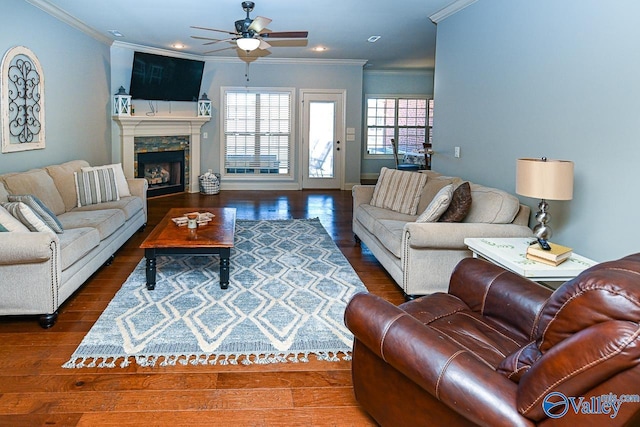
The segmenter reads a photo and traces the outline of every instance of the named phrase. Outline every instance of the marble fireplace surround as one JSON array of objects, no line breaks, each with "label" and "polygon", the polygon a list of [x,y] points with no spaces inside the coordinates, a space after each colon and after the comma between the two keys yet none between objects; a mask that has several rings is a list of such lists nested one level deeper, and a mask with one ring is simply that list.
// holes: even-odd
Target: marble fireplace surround
[{"label": "marble fireplace surround", "polygon": [[113,119],[118,123],[120,130],[120,139],[122,150],[122,165],[126,178],[135,178],[134,162],[135,152],[134,138],[138,136],[178,136],[189,135],[189,187],[188,192],[199,192],[200,159],[201,126],[212,118],[208,117],[149,116],[114,116]]}]

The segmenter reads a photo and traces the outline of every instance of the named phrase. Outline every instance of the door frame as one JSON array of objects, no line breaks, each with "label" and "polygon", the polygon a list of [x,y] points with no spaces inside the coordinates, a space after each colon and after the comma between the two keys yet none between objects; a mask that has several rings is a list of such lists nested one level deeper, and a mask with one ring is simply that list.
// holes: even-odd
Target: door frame
[{"label": "door frame", "polygon": [[[304,107],[305,95],[319,94],[320,95],[336,95],[340,97],[341,111],[336,113],[335,133],[338,141],[341,141],[340,150],[335,152],[339,159],[338,169],[336,172],[340,175],[338,185],[336,189],[344,190],[345,182],[345,177],[346,139],[346,102],[347,96],[346,89],[300,89],[299,92],[300,107],[299,112],[299,132],[300,141],[298,159],[299,168],[298,173],[299,188],[304,190],[305,186],[306,169],[307,165],[304,160],[304,156],[306,140],[304,121],[305,108]],[[309,189],[314,187],[305,187]]]}]

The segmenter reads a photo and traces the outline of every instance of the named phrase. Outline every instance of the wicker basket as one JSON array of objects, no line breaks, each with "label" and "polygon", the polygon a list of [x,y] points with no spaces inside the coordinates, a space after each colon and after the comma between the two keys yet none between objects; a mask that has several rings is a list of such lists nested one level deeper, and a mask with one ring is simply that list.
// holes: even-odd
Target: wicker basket
[{"label": "wicker basket", "polygon": [[216,173],[212,174],[203,175],[199,176],[199,183],[200,193],[206,195],[214,195],[220,193],[220,175]]}]

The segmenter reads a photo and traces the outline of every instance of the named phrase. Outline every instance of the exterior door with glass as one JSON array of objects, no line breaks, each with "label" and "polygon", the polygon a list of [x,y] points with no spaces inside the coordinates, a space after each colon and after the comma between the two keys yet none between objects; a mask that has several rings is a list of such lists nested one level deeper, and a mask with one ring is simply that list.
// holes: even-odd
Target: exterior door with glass
[{"label": "exterior door with glass", "polygon": [[343,185],[344,163],[344,119],[343,108],[345,92],[333,92],[302,91],[303,114],[302,127],[302,188],[341,189]]}]

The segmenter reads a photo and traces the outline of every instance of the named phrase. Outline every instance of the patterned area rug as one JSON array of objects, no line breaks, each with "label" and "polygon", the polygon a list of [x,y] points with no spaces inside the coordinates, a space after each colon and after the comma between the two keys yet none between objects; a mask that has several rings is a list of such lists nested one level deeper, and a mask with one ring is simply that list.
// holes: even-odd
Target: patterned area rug
[{"label": "patterned area rug", "polygon": [[64,368],[97,367],[125,367],[134,362],[142,366],[186,364],[258,364],[307,361],[309,354],[323,360],[349,359],[353,338],[343,321],[346,304],[355,293],[366,290],[358,276],[317,219],[310,220],[237,221],[235,247],[231,250],[230,289],[221,290],[219,284],[219,260],[217,256],[158,256],[157,261],[157,282],[155,290],[147,291],[145,284],[145,259],[140,262],[66,364]]}]

